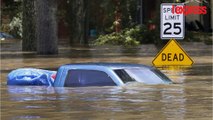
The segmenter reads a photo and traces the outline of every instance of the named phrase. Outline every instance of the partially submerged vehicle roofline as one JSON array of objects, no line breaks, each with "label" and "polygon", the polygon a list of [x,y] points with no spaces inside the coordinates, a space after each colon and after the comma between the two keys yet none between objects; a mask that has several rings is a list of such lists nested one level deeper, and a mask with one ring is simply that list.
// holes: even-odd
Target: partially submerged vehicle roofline
[{"label": "partially submerged vehicle roofline", "polygon": [[172,81],[165,75],[154,67],[139,64],[119,63],[74,63],[76,64],[71,64],[63,65],[59,68],[56,75],[56,71],[52,71],[37,69],[28,68],[18,69],[13,71],[9,74],[8,75],[8,79],[7,84],[10,85],[48,85],[56,87],[69,87],[92,86],[113,86],[115,85],[120,86],[124,85],[129,82],[135,82],[135,81],[147,84],[165,84],[172,83]]},{"label": "partially submerged vehicle roofline", "polygon": [[72,64],[68,64],[70,65],[62,65],[58,70],[56,77],[56,79],[61,79],[57,81],[55,81],[54,86],[57,87],[63,87],[68,73],[70,69],[71,70],[94,70],[103,72],[107,74],[114,82],[117,86],[121,86],[124,85],[123,81],[118,77],[111,67],[102,66],[98,65],[88,65],[84,64],[86,65]]},{"label": "partially submerged vehicle roofline", "polygon": [[90,65],[93,66],[102,66],[113,69],[114,68],[118,68],[118,67],[122,68],[123,66],[123,68],[128,67],[139,67],[150,68],[148,69],[152,68],[153,68],[153,67],[145,65],[139,64],[125,63],[106,63],[102,62],[98,63],[88,62],[90,63],[80,63],[66,64],[62,66],[72,66],[76,65],[79,66],[83,66],[81,67],[85,66],[85,67]]}]

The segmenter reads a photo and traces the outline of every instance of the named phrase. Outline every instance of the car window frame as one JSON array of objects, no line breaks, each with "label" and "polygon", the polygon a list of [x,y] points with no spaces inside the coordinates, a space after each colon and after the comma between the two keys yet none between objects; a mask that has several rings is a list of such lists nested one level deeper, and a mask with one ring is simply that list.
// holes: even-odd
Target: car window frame
[{"label": "car window frame", "polygon": [[[64,84],[63,86],[66,87],[65,85],[68,78],[69,80],[70,76],[70,72],[73,71],[92,71],[99,72],[105,74],[108,78],[109,79],[114,83],[114,86],[118,85],[116,83],[110,75],[103,71],[99,70],[85,69],[71,69],[67,71],[67,75],[65,79]],[[104,85],[102,86],[106,86],[108,85]],[[68,85],[67,87],[69,87]],[[82,73],[81,72],[81,74],[82,74]]]}]

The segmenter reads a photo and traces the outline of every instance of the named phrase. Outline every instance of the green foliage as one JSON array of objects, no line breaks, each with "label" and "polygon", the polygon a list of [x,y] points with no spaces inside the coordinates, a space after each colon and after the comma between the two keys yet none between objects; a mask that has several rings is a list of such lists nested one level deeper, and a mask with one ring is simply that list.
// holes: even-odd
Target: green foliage
[{"label": "green foliage", "polygon": [[158,32],[160,32],[156,29],[152,29],[151,31],[147,25],[139,25],[137,26],[136,26],[132,28],[126,30],[126,34],[131,36],[141,43],[143,44],[152,43],[156,43],[156,41],[158,41],[160,39],[159,34]]},{"label": "green foliage", "polygon": [[140,43],[143,44],[151,43],[160,44],[162,44],[158,42],[161,41],[160,38],[159,34],[159,30],[156,29],[150,30],[148,26],[145,25],[141,26],[139,25],[132,28],[128,28],[124,29],[121,33],[114,33],[104,35],[100,35],[94,42],[95,45],[103,45],[107,44],[114,45],[119,45],[130,46],[139,45]]},{"label": "green foliage", "polygon": [[138,41],[134,38],[133,37],[128,35],[124,33],[110,33],[112,34],[102,35],[101,35],[95,40],[94,45],[119,45],[128,46],[132,46],[139,45],[139,41]]},{"label": "green foliage", "polygon": [[14,17],[12,16],[14,16],[19,12],[21,11],[21,7],[22,1],[16,1],[15,3],[15,0],[4,0],[3,4],[4,2],[4,5],[2,5],[2,16],[8,15],[10,18],[10,19]]},{"label": "green foliage", "polygon": [[22,26],[22,12],[19,13],[14,17],[13,18],[9,25],[10,30],[9,30],[11,34],[18,38],[22,38],[22,31],[23,33]]},{"label": "green foliage", "polygon": [[1,31],[11,34],[16,37],[19,38],[23,37],[22,36],[22,1],[6,0],[4,2],[4,5],[2,7],[2,18],[7,17],[5,18],[10,19],[5,22],[4,20],[2,20],[3,22],[1,27]]},{"label": "green foliage", "polygon": [[184,40],[190,42],[203,42],[208,45],[212,45],[212,33],[199,32],[191,31],[186,31],[186,34]]},{"label": "green foliage", "polygon": [[108,34],[114,32],[115,28],[114,27],[115,19],[115,15],[116,7],[118,7],[121,13],[121,27],[122,29],[130,27],[132,27],[136,24],[137,18],[137,6],[136,8],[138,1],[136,0],[119,0],[120,4],[121,5],[116,5],[116,0],[90,0],[89,5],[89,22],[90,26],[88,26],[92,29],[97,29],[98,33],[102,34]]},{"label": "green foliage", "polygon": [[120,0],[121,4],[120,6],[121,14],[122,14],[121,17],[121,24],[122,28],[134,27],[134,24],[135,26],[137,20],[136,19],[138,16],[137,11],[138,13],[138,8],[135,6],[138,6],[138,1],[136,0]]},{"label": "green foliage", "polygon": [[137,41],[141,41],[143,37],[142,36],[143,31],[142,33],[142,27],[140,26],[136,26],[136,27],[128,29],[126,29],[124,30],[124,34],[127,36],[129,36],[137,40]]}]

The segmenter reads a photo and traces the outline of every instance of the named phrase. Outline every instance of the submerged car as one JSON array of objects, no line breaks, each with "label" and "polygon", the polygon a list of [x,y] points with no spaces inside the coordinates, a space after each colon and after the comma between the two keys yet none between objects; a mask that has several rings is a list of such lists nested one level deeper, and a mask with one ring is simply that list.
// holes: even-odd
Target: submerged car
[{"label": "submerged car", "polygon": [[4,41],[6,39],[13,39],[15,38],[11,35],[3,32],[0,32],[0,40]]},{"label": "submerged car", "polygon": [[157,69],[153,67],[139,64],[119,63],[75,63],[77,64],[72,64],[62,65],[58,70],[56,75],[56,71],[50,71],[38,69],[28,68],[23,68],[15,70],[8,74],[8,79],[7,84],[10,85],[42,85],[58,87],[74,87],[97,86],[121,86],[127,84],[125,83],[134,82],[138,82],[146,84],[168,84],[173,82],[165,75]]}]

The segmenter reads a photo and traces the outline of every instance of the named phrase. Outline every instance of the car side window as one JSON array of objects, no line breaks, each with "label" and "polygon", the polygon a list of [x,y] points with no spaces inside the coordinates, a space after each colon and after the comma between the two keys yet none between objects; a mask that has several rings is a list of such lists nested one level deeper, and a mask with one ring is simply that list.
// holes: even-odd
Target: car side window
[{"label": "car side window", "polygon": [[135,78],[130,77],[127,72],[123,69],[116,69],[118,70],[114,70],[114,71],[124,83],[136,81],[136,80],[133,79]]},{"label": "car side window", "polygon": [[76,87],[93,86],[114,86],[116,85],[112,79],[105,73],[101,71],[93,70],[69,70],[64,85],[66,87]]}]

